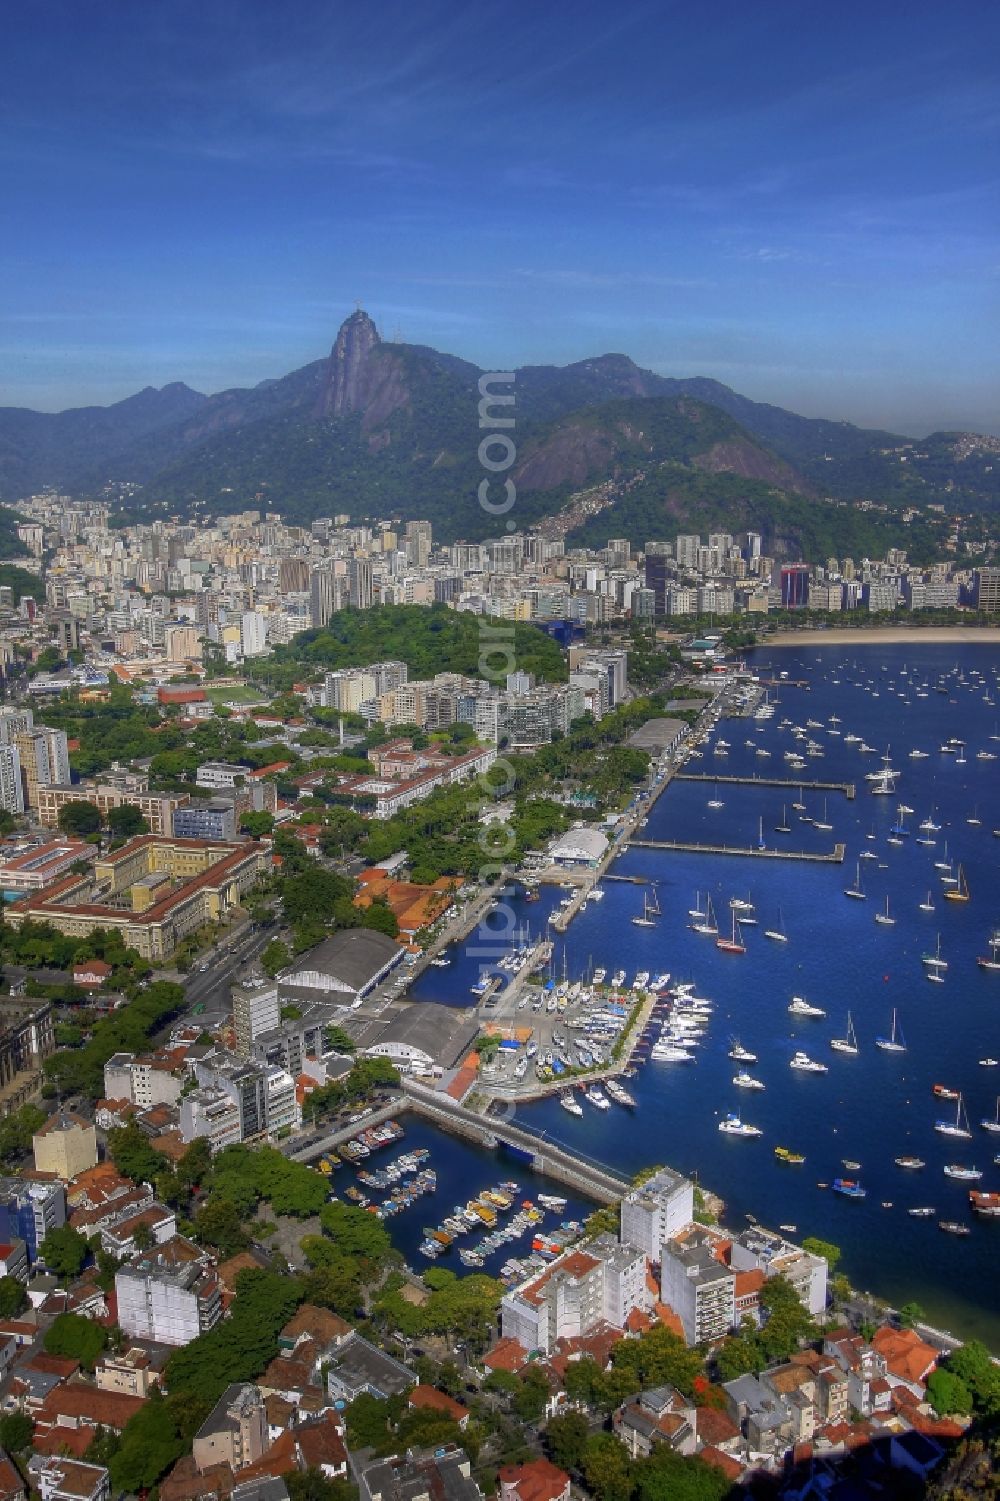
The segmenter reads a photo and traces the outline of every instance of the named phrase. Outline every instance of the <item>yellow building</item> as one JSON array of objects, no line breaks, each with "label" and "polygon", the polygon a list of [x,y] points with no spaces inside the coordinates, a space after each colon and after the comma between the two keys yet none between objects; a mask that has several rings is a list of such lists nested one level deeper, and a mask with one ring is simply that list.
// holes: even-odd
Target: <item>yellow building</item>
[{"label": "yellow building", "polygon": [[98,1158],[95,1126],[80,1116],[68,1110],[60,1110],[51,1116],[33,1137],[32,1144],[36,1171],[50,1173],[67,1182],[97,1164]]},{"label": "yellow building", "polygon": [[69,875],[11,905],[4,916],[14,929],[26,921],[46,922],[69,937],[86,937],[96,928],[120,930],[126,944],[153,961],[169,957],[186,936],[207,924],[222,921],[270,868],[270,854],[252,841],[210,841],[143,835],[95,863],[91,871]]}]

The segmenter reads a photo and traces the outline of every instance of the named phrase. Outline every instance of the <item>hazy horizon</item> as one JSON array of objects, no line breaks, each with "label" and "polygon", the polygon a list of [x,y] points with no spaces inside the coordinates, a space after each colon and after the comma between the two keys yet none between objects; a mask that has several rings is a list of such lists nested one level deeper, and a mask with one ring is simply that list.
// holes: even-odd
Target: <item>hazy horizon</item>
[{"label": "hazy horizon", "polygon": [[799,412],[919,436],[940,428],[999,432],[1000,137],[1000,11],[964,0],[946,10],[922,0],[900,13],[851,1],[826,14],[781,0],[753,9],[722,1],[708,13],[669,3],[512,4],[501,17],[440,2],[363,12],[308,0],[284,15],[257,0],[120,11],[88,1],[57,0],[7,16],[9,69],[0,152],[6,232],[0,246],[0,404],[45,411],[104,404],[177,380],[207,393],[278,377],[326,353],[342,319],[361,301],[387,336],[432,346],[487,367],[565,363],[616,351],[663,375],[713,377],[745,395]]}]

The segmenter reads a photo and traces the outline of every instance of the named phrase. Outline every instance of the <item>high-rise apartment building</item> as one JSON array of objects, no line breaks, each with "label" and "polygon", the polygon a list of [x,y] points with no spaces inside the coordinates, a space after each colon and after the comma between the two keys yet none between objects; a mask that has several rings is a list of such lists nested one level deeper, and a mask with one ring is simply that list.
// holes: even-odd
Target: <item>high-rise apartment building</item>
[{"label": "high-rise apartment building", "polygon": [[65,731],[48,727],[38,727],[15,735],[14,742],[19,755],[25,806],[34,808],[38,806],[38,790],[43,785],[68,785],[71,779],[67,737]]},{"label": "high-rise apartment building", "polygon": [[2,744],[0,748],[0,808],[9,813],[16,815],[23,814],[25,806],[19,753],[15,745]]},{"label": "high-rise apartment building", "polygon": [[357,556],[350,559],[348,570],[349,604],[352,608],[363,610],[371,608],[373,600],[373,582],[371,561],[366,557]]}]

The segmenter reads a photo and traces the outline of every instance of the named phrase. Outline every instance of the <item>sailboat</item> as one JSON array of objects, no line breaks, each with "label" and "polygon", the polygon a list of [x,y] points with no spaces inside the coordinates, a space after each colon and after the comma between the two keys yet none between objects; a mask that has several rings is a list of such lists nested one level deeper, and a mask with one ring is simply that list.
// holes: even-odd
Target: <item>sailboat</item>
[{"label": "sailboat", "polygon": [[701,914],[700,920],[693,922],[690,926],[694,932],[713,937],[718,936],[718,927],[710,894],[707,898],[707,911]]},{"label": "sailboat", "polygon": [[726,953],[745,955],[746,949],[737,930],[737,914],[735,908],[732,913],[732,938],[718,937],[716,941],[716,947]]},{"label": "sailboat", "polygon": [[781,909],[779,907],[778,914],[778,924],[776,928],[770,928],[765,930],[764,935],[766,938],[783,943],[787,943],[788,939],[785,931]]},{"label": "sailboat", "polygon": [[890,833],[900,838],[904,838],[909,836],[910,831],[905,824],[905,814],[906,810],[905,805],[901,804],[897,808],[897,820],[895,824],[891,826]]},{"label": "sailboat", "polygon": [[997,1109],[995,1118],[985,1117],[980,1122],[981,1127],[988,1132],[993,1133],[1000,1133],[1000,1096],[997,1097]]},{"label": "sailboat", "polygon": [[845,1053],[856,1056],[859,1052],[857,1040],[852,1017],[849,1010],[847,1017],[846,1037],[831,1039],[831,1048],[839,1052]]},{"label": "sailboat", "polygon": [[898,1026],[897,1013],[895,1008],[892,1013],[891,1035],[887,1038],[883,1037],[876,1037],[876,1047],[884,1051],[893,1052],[906,1052],[906,1046],[901,1027]]},{"label": "sailboat", "polygon": [[821,831],[832,831],[833,825],[828,821],[827,812],[827,801],[824,797],[823,819],[819,820],[813,819],[813,827]]},{"label": "sailboat", "polygon": [[995,929],[988,940],[989,954],[977,956],[977,965],[981,968],[988,971],[1000,971],[1000,930]]},{"label": "sailboat", "polygon": [[890,915],[889,906],[889,898],[887,894],[885,905],[885,911],[876,913],[875,920],[877,924],[889,926],[895,925],[895,918]]},{"label": "sailboat", "polygon": [[781,823],[775,827],[775,832],[785,834],[791,832],[791,828],[787,822],[787,807],[783,804]]},{"label": "sailboat", "polygon": [[928,890],[925,901],[919,904],[920,911],[931,912],[935,911],[935,905],[932,898],[931,890]]},{"label": "sailboat", "polygon": [[922,962],[927,970],[932,973],[948,968],[948,961],[941,957],[941,943],[940,934],[938,934],[935,952],[931,954],[925,954],[921,956]]},{"label": "sailboat", "polygon": [[637,915],[632,917],[631,921],[633,925],[643,927],[651,927],[655,926],[655,916],[658,915],[658,909],[650,905],[648,898],[644,892],[643,899],[643,911],[641,916]]},{"label": "sailboat", "polygon": [[724,807],[724,802],[719,798],[718,791],[718,784],[716,783],[714,798],[708,799],[707,806],[712,809],[720,809]]},{"label": "sailboat", "polygon": [[688,910],[688,915],[694,919],[699,920],[703,919],[706,915],[704,910],[701,906],[700,896],[700,892],[696,890],[695,906]]},{"label": "sailboat", "polygon": [[766,844],[763,838],[762,817],[759,820],[759,831],[757,848],[762,851],[762,850],[766,849]]},{"label": "sailboat", "polygon": [[935,1122],[934,1129],[941,1134],[969,1139],[972,1135],[968,1122],[963,1099],[960,1093],[956,1102],[956,1112],[954,1124],[949,1120],[940,1119]]},{"label": "sailboat", "polygon": [[964,873],[963,865],[959,864],[957,874],[956,885],[943,893],[945,899],[958,902],[967,902],[970,898],[969,888]]},{"label": "sailboat", "polygon": [[856,879],[853,887],[844,888],[844,892],[845,896],[855,899],[863,900],[867,898],[861,884],[860,867],[860,860],[857,865],[856,874]]}]

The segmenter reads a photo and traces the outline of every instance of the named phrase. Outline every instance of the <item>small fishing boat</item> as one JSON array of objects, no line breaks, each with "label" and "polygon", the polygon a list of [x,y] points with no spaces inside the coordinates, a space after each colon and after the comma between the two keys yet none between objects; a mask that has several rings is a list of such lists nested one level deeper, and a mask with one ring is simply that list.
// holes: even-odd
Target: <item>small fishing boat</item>
[{"label": "small fishing boat", "polygon": [[902,1155],[895,1158],[895,1164],[899,1167],[906,1170],[920,1170],[926,1165],[924,1160],[914,1155]]},{"label": "small fishing boat", "polygon": [[839,1195],[853,1199],[864,1199],[867,1191],[855,1180],[837,1177],[833,1180],[832,1187],[833,1191]]}]

